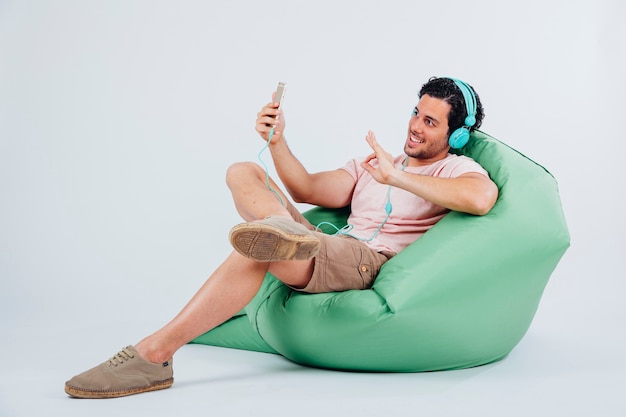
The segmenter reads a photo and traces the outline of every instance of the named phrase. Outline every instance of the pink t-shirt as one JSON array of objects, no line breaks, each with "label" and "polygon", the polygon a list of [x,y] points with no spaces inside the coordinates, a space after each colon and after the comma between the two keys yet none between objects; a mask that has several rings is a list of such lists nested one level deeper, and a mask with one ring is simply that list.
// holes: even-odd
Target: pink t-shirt
[{"label": "pink t-shirt", "polygon": [[[355,178],[356,184],[351,203],[351,213],[347,222],[354,227],[347,233],[362,240],[374,250],[398,252],[420,237],[432,226],[450,211],[446,208],[432,203],[405,190],[378,183],[371,175],[359,165],[365,158],[351,160],[342,168]],[[406,167],[405,172],[445,178],[454,178],[469,172],[476,172],[488,176],[487,172],[477,163],[468,157],[450,154],[445,158],[428,166],[416,167]],[[387,216],[386,208],[388,192],[392,206],[392,210],[386,222],[378,234],[374,235]],[[401,154],[394,159],[395,166],[401,168],[406,156]],[[375,166],[377,162],[372,160],[371,164]]]}]

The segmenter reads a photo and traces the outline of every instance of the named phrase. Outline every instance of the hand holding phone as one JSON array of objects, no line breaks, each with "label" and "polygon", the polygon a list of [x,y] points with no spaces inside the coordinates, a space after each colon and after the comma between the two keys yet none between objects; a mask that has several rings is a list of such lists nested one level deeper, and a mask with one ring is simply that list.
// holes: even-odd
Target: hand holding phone
[{"label": "hand holding phone", "polygon": [[282,82],[279,82],[275,92],[273,94],[271,103],[268,103],[257,116],[257,125],[256,129],[263,139],[269,142],[275,134],[275,129],[279,124],[281,130],[284,130],[284,120],[277,120],[277,111],[280,110],[285,95],[286,87],[286,83]]}]

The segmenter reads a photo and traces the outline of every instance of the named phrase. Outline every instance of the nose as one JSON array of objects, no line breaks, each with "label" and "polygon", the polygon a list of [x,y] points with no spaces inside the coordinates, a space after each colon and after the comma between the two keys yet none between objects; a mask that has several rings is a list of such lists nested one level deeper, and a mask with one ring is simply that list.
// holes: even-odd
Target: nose
[{"label": "nose", "polygon": [[418,116],[412,116],[410,120],[409,126],[411,131],[418,133],[422,132],[424,124],[420,117]]}]

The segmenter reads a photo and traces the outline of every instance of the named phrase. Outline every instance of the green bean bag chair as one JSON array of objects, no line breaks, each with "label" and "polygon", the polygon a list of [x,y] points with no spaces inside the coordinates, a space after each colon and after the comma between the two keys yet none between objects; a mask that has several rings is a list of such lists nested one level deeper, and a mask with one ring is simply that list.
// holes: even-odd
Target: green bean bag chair
[{"label": "green bean bag chair", "polygon": [[[500,189],[499,199],[489,214],[480,217],[452,211],[423,236],[385,264],[371,289],[310,295],[293,291],[268,274],[257,295],[239,315],[193,341],[197,343],[280,354],[293,361],[308,366],[347,370],[401,372],[412,372],[467,368],[500,360],[512,350],[528,330],[549,277],[569,245],[569,235],[563,214],[556,181],[544,168],[504,144],[482,132],[475,131],[467,145],[457,152],[473,158],[486,169]],[[305,214],[314,225],[327,220],[336,224],[345,224],[348,211],[314,208]]]}]

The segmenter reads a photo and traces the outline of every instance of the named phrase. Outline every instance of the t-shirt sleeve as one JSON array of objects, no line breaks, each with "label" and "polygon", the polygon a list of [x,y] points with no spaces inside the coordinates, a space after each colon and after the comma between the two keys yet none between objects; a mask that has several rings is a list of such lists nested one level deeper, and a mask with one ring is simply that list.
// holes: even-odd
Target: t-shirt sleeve
[{"label": "t-shirt sleeve", "polygon": [[[358,158],[355,158],[350,160],[343,166],[339,168],[342,169],[349,173],[353,178],[356,182],[365,170],[360,166],[359,160]],[[360,159],[360,160],[364,160],[364,158]]]},{"label": "t-shirt sleeve", "polygon": [[479,164],[472,159],[462,155],[455,158],[451,158],[448,163],[443,165],[437,176],[448,178],[455,178],[467,173],[473,172],[482,174],[489,177],[488,172]]}]

